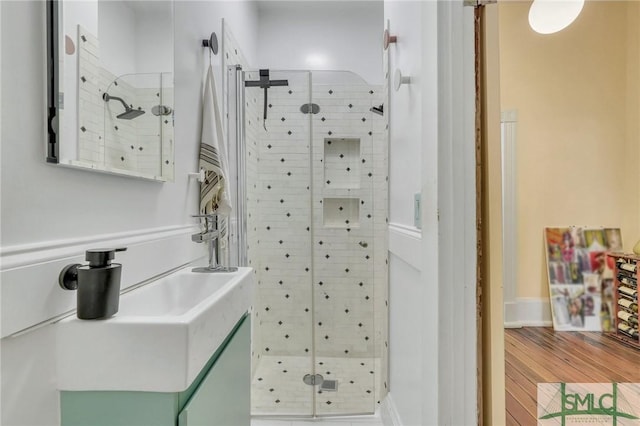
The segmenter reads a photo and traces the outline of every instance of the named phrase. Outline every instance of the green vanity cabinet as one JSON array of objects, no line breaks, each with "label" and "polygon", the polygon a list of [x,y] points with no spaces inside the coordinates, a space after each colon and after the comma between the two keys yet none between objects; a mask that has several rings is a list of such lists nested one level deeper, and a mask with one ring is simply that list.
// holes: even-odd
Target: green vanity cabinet
[{"label": "green vanity cabinet", "polygon": [[197,390],[191,397],[181,411],[178,418],[178,426],[250,426],[250,376],[251,372],[250,359],[250,320],[246,318],[239,330],[224,350],[201,382]]},{"label": "green vanity cabinet", "polygon": [[246,426],[250,424],[250,319],[246,314],[211,358],[193,383],[187,390],[177,393],[118,391],[61,391],[61,426],[68,426]]}]

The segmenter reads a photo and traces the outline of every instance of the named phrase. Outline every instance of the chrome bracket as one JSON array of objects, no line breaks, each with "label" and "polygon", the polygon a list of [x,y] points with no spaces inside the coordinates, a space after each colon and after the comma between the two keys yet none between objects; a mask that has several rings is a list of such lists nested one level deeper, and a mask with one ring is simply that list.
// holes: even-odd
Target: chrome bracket
[{"label": "chrome bracket", "polygon": [[303,382],[308,385],[312,386],[316,385],[320,385],[322,384],[324,380],[322,375],[318,374],[315,375],[307,374],[303,377]]}]

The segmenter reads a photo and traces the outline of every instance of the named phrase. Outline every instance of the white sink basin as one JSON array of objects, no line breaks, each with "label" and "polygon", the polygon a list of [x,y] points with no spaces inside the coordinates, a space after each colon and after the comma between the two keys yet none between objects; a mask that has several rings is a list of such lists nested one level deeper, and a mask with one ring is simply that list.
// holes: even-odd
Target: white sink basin
[{"label": "white sink basin", "polygon": [[57,323],[57,349],[58,389],[63,390],[119,390],[165,392],[179,392],[188,388],[209,359],[249,308],[253,289],[252,268],[240,268],[236,273],[193,273],[189,267],[122,295],[121,294],[119,311],[114,317],[104,320],[79,320],[74,315]]}]

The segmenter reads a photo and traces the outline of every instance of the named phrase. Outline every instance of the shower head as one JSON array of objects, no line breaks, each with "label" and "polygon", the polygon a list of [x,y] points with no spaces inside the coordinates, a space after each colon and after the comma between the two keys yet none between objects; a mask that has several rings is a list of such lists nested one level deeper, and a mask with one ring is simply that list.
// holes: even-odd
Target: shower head
[{"label": "shower head", "polygon": [[103,95],[103,101],[108,102],[111,100],[116,100],[122,103],[126,111],[116,116],[116,118],[121,119],[126,119],[128,120],[133,119],[145,113],[145,111],[140,108],[138,109],[133,109],[131,106],[127,105],[125,101],[120,97],[112,96],[105,92]]},{"label": "shower head", "polygon": [[141,109],[136,109],[130,108],[126,111],[116,116],[116,118],[121,119],[125,119],[130,120],[135,118],[145,113],[145,111]]}]

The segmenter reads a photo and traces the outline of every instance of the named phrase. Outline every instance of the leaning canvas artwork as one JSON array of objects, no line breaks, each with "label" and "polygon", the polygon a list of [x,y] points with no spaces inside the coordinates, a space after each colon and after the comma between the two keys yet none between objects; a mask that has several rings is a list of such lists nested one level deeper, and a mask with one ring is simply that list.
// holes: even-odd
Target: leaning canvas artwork
[{"label": "leaning canvas artwork", "polygon": [[562,228],[545,228],[545,241],[550,300],[554,329],[561,331],[611,331],[613,324],[611,316],[613,295],[612,291],[614,266],[607,261],[606,252],[621,252],[623,247],[620,228],[582,228],[573,226]]}]

